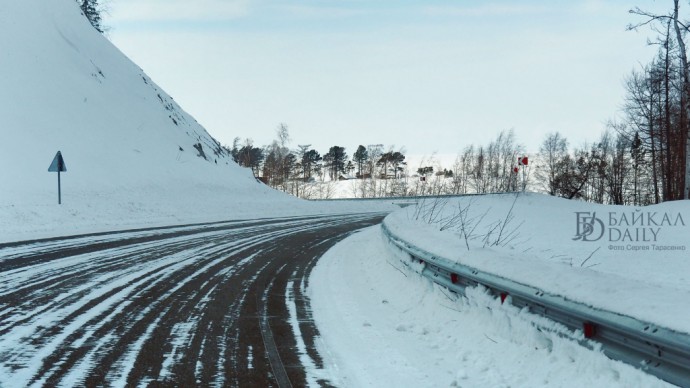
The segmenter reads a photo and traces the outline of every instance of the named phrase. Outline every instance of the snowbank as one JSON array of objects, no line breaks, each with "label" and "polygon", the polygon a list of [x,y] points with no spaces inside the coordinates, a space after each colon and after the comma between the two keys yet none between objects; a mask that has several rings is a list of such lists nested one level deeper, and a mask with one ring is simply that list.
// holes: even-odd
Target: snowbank
[{"label": "snowbank", "polygon": [[[331,376],[331,382],[344,387],[431,387],[454,386],[477,387],[660,387],[669,385],[630,366],[609,359],[598,351],[590,351],[562,335],[558,325],[500,302],[479,289],[468,289],[468,298],[455,299],[428,280],[404,268],[395,268],[400,262],[385,243],[378,227],[372,227],[345,240],[322,257],[312,272],[308,291],[315,321],[320,332],[317,345],[324,360],[324,370],[314,374]],[[539,330],[532,324],[534,320],[550,330]]]},{"label": "snowbank", "polygon": [[[641,208],[598,205],[535,194],[513,195],[507,194],[459,198],[444,204],[428,200],[390,215],[385,222],[396,235],[428,251],[475,268],[509,278],[579,302],[655,323],[673,330],[690,333],[690,242],[688,236],[690,217],[690,201],[673,202]],[[466,241],[462,224],[456,216],[466,210],[465,230],[475,228]],[[506,225],[499,239],[500,224],[508,218],[512,218]],[[450,222],[454,224],[441,231],[441,227]]]}]

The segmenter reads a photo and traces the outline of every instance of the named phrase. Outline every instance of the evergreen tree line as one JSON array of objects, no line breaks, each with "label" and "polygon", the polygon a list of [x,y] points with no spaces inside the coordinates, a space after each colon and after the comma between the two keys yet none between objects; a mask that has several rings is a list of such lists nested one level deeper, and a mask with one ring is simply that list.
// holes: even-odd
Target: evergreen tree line
[{"label": "evergreen tree line", "polygon": [[290,138],[287,125],[281,124],[276,131],[276,139],[269,145],[261,147],[254,145],[252,139],[235,138],[232,147],[225,147],[239,165],[251,169],[255,177],[270,186],[302,198],[330,198],[334,193],[333,182],[349,180],[349,196],[361,198],[475,193],[503,192],[520,190],[527,181],[514,172],[518,157],[524,155],[524,147],[517,144],[513,130],[501,132],[496,139],[485,145],[467,147],[451,169],[440,168],[432,159],[423,161],[419,166],[408,167],[404,150],[396,150],[390,146],[386,151],[383,144],[359,145],[350,158],[344,146],[333,145],[324,155],[309,145],[298,145],[296,149],[289,149]]},{"label": "evergreen tree line", "polygon": [[392,149],[384,152],[384,146],[380,144],[364,146],[360,144],[350,158],[345,147],[337,145],[330,147],[328,151],[322,154],[310,145],[298,145],[296,149],[289,149],[290,137],[287,125],[281,123],[276,131],[276,138],[271,144],[261,147],[255,145],[251,139],[242,140],[238,137],[234,139],[232,147],[225,147],[239,165],[251,169],[255,177],[272,187],[302,198],[331,197],[333,188],[323,185],[341,180],[356,179],[396,180],[402,176],[406,164],[403,150],[396,151]]},{"label": "evergreen tree line", "polygon": [[241,140],[236,137],[232,147],[225,147],[239,165],[250,168],[258,179],[272,187],[302,198],[331,198],[335,192],[334,181],[348,180],[348,196],[360,198],[514,192],[524,190],[541,192],[560,197],[607,204],[646,205],[665,200],[661,186],[654,180],[655,160],[638,132],[627,133],[623,124],[613,124],[594,142],[571,148],[566,137],[557,132],[546,134],[537,153],[530,155],[527,166],[519,166],[518,160],[526,155],[524,146],[518,143],[513,130],[500,132],[496,138],[483,145],[469,145],[460,152],[450,168],[443,168],[433,157],[422,161],[418,166],[408,166],[404,151],[390,148],[385,152],[383,145],[359,145],[350,158],[344,147],[334,145],[324,155],[309,145],[300,145],[295,149],[289,149],[290,138],[286,124],[279,125],[276,139],[270,145],[258,147],[249,139]]}]

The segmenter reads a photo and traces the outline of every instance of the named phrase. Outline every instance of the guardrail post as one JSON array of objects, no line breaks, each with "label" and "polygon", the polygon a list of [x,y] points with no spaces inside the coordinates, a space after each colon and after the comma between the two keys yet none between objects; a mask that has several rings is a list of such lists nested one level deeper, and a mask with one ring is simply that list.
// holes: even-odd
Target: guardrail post
[{"label": "guardrail post", "polygon": [[585,338],[589,338],[587,339],[593,338],[596,334],[596,326],[594,323],[588,322],[583,322],[583,330]]}]

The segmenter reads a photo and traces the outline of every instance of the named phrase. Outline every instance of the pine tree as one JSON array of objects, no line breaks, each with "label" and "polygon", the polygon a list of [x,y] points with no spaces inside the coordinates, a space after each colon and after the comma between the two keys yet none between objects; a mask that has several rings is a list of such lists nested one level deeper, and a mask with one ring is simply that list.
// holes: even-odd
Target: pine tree
[{"label": "pine tree", "polygon": [[357,177],[361,179],[363,176],[362,171],[364,163],[366,162],[369,156],[367,150],[363,145],[359,145],[359,146],[353,156],[353,159],[357,165],[358,169],[357,173]]},{"label": "pine tree", "polygon": [[302,154],[302,158],[301,162],[303,169],[303,178],[306,183],[312,176],[313,172],[318,172],[320,169],[319,164],[322,159],[321,155],[314,149],[306,151],[306,146]]},{"label": "pine tree", "polygon": [[101,22],[102,20],[100,14],[100,8],[98,4],[98,0],[81,0],[80,8],[82,12],[87,18],[94,28],[101,33],[103,33],[103,30]]},{"label": "pine tree", "polygon": [[393,172],[393,178],[396,179],[398,178],[398,173],[403,170],[402,165],[406,164],[404,154],[398,151],[390,151],[383,154],[377,162],[377,166],[381,166],[381,175],[385,180],[388,176],[389,172]]},{"label": "pine tree", "polygon": [[330,151],[322,157],[329,169],[329,174],[332,180],[336,180],[339,173],[344,173],[346,164],[345,163],[347,159],[347,154],[344,147],[336,146],[330,147]]}]

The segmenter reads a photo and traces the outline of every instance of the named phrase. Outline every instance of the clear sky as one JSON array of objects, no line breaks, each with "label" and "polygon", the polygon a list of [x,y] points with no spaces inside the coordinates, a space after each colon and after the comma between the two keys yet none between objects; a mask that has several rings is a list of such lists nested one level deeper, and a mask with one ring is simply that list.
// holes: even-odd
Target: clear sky
[{"label": "clear sky", "polygon": [[109,15],[104,18],[110,40],[132,59],[223,144],[231,144],[234,137],[252,138],[258,146],[270,143],[280,122],[288,124],[294,149],[299,144],[311,144],[323,154],[332,144],[346,147],[350,156],[358,144],[382,144],[405,148],[409,154],[456,154],[468,144],[485,144],[504,129],[515,129],[517,140],[534,153],[546,133],[560,130],[575,146],[598,138],[607,120],[618,115],[624,96],[623,80],[633,69],[650,62],[656,49],[646,44],[651,31],[627,32],[626,24],[640,20],[626,11],[635,6],[656,11],[670,9],[673,0],[531,0],[527,1],[351,0],[194,0],[109,0]]}]

